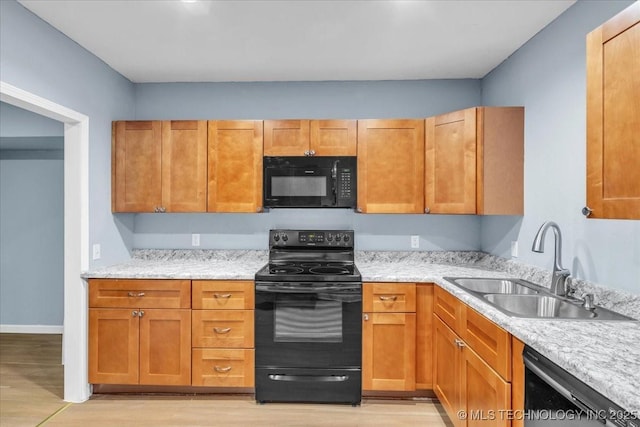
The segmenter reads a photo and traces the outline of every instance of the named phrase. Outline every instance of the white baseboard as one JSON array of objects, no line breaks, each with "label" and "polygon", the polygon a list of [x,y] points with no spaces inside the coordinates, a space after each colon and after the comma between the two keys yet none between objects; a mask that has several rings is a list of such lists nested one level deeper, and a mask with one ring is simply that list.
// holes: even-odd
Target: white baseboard
[{"label": "white baseboard", "polygon": [[63,325],[8,325],[0,324],[0,333],[11,333],[34,334],[63,334]]}]

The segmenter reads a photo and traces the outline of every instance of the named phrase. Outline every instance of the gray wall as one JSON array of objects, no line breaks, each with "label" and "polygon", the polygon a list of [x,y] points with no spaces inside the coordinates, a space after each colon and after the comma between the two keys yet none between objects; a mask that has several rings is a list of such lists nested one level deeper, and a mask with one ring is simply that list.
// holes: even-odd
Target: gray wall
[{"label": "gray wall", "polygon": [[63,246],[64,242],[63,175],[63,127],[61,123],[4,103],[0,102],[0,325],[35,325],[58,326],[63,325]]},{"label": "gray wall", "polygon": [[134,85],[100,60],[73,41],[12,0],[2,0],[0,5],[0,76],[3,81],[33,93],[81,113],[89,116],[89,161],[90,179],[89,232],[90,244],[102,243],[102,260],[91,262],[91,268],[128,259],[133,237],[133,215],[116,218],[111,214],[110,192],[111,170],[110,152],[111,140],[111,121],[124,117],[134,117]]},{"label": "gray wall", "polygon": [[[420,118],[477,105],[481,102],[480,80],[463,80],[327,82],[212,83],[136,84],[136,119],[253,119],[286,118],[376,118],[411,117]],[[381,215],[360,215],[344,210],[299,210],[281,209],[262,214],[136,215],[134,227],[134,248],[191,248],[191,233],[201,233],[201,248],[267,248],[267,233],[270,228],[284,227],[301,228],[347,228],[357,232],[357,249],[380,250],[410,250],[410,235],[420,235],[420,250],[477,250],[480,246],[479,219],[473,216]]]},{"label": "gray wall", "polygon": [[579,212],[586,202],[586,107],[585,40],[586,34],[627,6],[632,1],[579,1],[492,72],[483,81],[483,104],[488,105],[516,104],[525,106],[525,214],[523,218],[501,217],[489,217],[481,219],[482,249],[497,255],[509,257],[510,240],[518,241],[522,261],[551,269],[553,253],[552,237],[547,236],[546,254],[532,253],[530,248],[537,229],[545,220],[554,220],[559,224],[563,233],[563,263],[575,276],[611,287],[640,293],[640,220],[587,220]]}]

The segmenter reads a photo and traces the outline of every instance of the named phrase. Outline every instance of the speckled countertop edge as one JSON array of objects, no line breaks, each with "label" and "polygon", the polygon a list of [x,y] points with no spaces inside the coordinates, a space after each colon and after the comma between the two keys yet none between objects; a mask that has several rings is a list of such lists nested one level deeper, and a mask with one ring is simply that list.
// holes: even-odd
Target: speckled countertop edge
[{"label": "speckled countertop edge", "polygon": [[[640,322],[523,319],[508,316],[478,298],[443,279],[443,277],[516,277],[543,285],[550,282],[550,273],[539,268],[477,252],[368,252],[356,252],[356,262],[364,282],[433,282],[497,324],[590,386],[627,410],[640,414],[640,392],[637,386],[640,382]],[[268,260],[268,251],[188,250],[134,250],[132,259],[127,262],[82,273],[82,278],[155,278],[252,280],[255,274]],[[595,292],[597,304],[637,318],[640,313],[640,296],[600,287],[585,281],[573,280],[579,297],[584,292]]]}]

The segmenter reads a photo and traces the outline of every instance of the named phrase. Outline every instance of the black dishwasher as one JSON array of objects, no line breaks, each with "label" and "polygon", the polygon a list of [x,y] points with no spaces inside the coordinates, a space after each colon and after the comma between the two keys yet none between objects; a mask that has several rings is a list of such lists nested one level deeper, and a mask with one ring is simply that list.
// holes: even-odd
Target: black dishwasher
[{"label": "black dishwasher", "polygon": [[640,423],[636,417],[628,411],[616,404],[576,378],[528,346],[524,347],[523,357],[525,366],[525,403],[524,426],[529,427],[588,427],[592,426],[631,427],[640,427]]}]

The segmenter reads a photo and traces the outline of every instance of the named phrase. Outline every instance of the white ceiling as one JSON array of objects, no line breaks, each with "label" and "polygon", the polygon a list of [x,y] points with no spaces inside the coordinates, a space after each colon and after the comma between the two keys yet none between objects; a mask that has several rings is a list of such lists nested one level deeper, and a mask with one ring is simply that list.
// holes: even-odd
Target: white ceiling
[{"label": "white ceiling", "polygon": [[21,4],[101,59],[133,82],[389,80],[453,78],[482,78],[571,5],[576,0],[452,0],[446,1],[422,0],[354,0],[225,1],[133,0],[20,0]]}]

